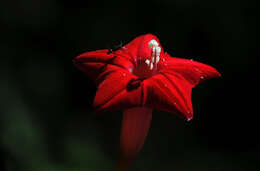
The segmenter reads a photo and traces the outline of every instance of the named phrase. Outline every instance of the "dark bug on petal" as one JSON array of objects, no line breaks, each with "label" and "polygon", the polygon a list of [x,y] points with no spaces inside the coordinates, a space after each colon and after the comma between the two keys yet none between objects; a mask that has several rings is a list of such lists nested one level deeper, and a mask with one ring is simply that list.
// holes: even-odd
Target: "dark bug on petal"
[{"label": "dark bug on petal", "polygon": [[113,52],[119,49],[123,46],[123,42],[119,42],[121,43],[118,45],[116,45],[111,48],[110,47],[108,51],[107,54],[111,54]]}]

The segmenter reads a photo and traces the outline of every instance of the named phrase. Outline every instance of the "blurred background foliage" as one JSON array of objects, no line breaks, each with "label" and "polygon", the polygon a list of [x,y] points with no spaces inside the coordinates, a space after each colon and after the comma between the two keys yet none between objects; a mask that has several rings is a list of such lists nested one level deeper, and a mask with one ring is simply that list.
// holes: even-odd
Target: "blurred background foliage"
[{"label": "blurred background foliage", "polygon": [[1,54],[0,73],[0,171],[101,171],[114,170],[114,165],[118,156],[119,140],[121,121],[121,111],[109,112],[103,115],[92,115],[91,105],[96,89],[93,83],[72,65],[72,59],[80,53],[87,51],[106,48],[119,44],[120,41],[127,42],[139,35],[146,33],[152,33],[158,36],[165,50],[173,56],[189,58],[209,64],[217,68],[222,74],[221,78],[208,81],[200,85],[193,90],[194,120],[188,123],[172,115],[155,110],[149,135],[143,149],[130,170],[173,170],[177,171],[196,170],[202,171],[259,170],[259,156],[260,152],[259,137],[259,86],[257,82],[259,77],[259,48],[256,44],[259,40],[258,30],[258,2],[254,0],[215,0],[211,1],[173,0],[125,1],[94,1],[80,0],[76,1],[62,0],[0,0],[0,49]]}]

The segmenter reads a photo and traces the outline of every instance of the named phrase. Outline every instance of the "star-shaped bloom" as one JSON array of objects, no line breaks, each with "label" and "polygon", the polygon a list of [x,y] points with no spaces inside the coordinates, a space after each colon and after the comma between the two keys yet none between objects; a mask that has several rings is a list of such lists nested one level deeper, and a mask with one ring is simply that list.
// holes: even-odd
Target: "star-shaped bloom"
[{"label": "star-shaped bloom", "polygon": [[163,49],[157,37],[151,34],[147,34],[138,37],[126,45],[115,50],[107,49],[87,52],[77,57],[74,61],[77,67],[94,80],[97,86],[96,96],[94,100],[94,109],[99,112],[115,110],[123,110],[124,112],[122,124],[119,167],[121,168],[128,168],[141,148],[144,142],[149,129],[152,116],[152,110],[155,109],[165,111],[179,116],[188,120],[193,119],[193,109],[191,99],[191,91],[197,84],[208,79],[221,76],[219,72],[211,66],[190,60],[173,57],[163,51]]}]

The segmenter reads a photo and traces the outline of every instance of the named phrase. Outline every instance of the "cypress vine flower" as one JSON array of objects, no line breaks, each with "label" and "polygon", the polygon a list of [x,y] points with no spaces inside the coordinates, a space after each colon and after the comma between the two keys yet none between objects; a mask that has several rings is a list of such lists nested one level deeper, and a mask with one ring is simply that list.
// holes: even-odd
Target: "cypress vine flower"
[{"label": "cypress vine flower", "polygon": [[75,65],[87,75],[93,79],[97,86],[97,90],[93,105],[95,110],[99,112],[103,112],[115,110],[123,110],[123,116],[120,143],[120,158],[118,162],[118,166],[119,170],[127,170],[142,147],[149,129],[152,117],[152,110],[157,109],[177,115],[189,121],[193,118],[193,111],[191,99],[191,91],[196,85],[204,80],[220,76],[219,72],[211,66],[190,60],[173,57],[163,51],[163,49],[157,37],[151,34],[146,34],[136,38],[126,45],[113,50],[109,49],[100,50],[83,53],[74,59]]}]

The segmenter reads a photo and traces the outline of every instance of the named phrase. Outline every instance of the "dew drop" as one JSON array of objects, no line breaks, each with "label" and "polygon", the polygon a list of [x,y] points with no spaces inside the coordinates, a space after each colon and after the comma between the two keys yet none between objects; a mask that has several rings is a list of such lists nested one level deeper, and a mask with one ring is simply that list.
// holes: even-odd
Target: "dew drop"
[{"label": "dew drop", "polygon": [[197,68],[195,68],[195,72],[196,70],[197,72],[202,73],[202,71]]},{"label": "dew drop", "polygon": [[150,60],[148,59],[146,59],[145,62],[148,66],[150,64]]},{"label": "dew drop", "polygon": [[199,78],[203,79],[206,77],[202,76]]},{"label": "dew drop", "polygon": [[188,122],[191,121],[192,117],[189,117],[187,120]]},{"label": "dew drop", "polygon": [[192,59],[190,59],[190,61],[195,61]]},{"label": "dew drop", "polygon": [[163,59],[162,57],[162,61],[165,61],[164,57]]},{"label": "dew drop", "polygon": [[124,78],[126,75],[126,73],[123,73]]}]

